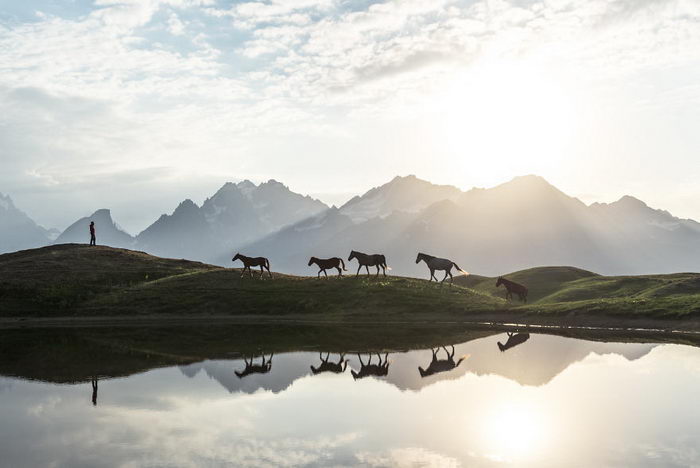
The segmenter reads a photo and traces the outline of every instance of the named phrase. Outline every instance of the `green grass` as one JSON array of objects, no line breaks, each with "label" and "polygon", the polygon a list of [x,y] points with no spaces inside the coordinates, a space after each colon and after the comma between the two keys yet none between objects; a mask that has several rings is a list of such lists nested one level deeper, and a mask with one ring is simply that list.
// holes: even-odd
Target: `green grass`
[{"label": "green grass", "polygon": [[[505,276],[509,279],[525,285],[530,289],[528,304],[524,305],[516,300],[511,310],[531,316],[544,317],[548,316],[571,317],[591,315],[616,319],[698,320],[700,316],[700,273],[683,273],[662,275],[619,276],[607,277],[571,267],[542,267],[516,272]],[[505,288],[495,289],[496,278],[481,277],[471,278],[460,278],[460,283],[497,297],[505,297]]]},{"label": "green grass", "polygon": [[495,287],[496,279],[475,275],[457,278],[453,287],[417,279],[398,277],[377,278],[364,276],[322,279],[275,274],[274,279],[240,278],[240,270],[222,268],[191,261],[160,258],[129,250],[79,245],[58,245],[0,256],[0,318],[65,317],[115,317],[137,319],[184,317],[210,318],[233,317],[251,321],[270,320],[320,321],[341,323],[404,322],[413,323],[487,321],[589,326],[634,326],[700,329],[700,273],[607,277],[572,267],[540,267],[503,275],[530,288],[529,303],[506,302],[504,289]]}]

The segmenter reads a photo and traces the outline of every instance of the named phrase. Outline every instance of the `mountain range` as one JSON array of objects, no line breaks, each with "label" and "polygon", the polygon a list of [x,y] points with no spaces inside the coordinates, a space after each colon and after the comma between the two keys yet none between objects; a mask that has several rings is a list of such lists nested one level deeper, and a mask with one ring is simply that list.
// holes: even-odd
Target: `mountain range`
[{"label": "mountain range", "polygon": [[42,227],[36,223],[25,213],[16,207],[9,195],[4,195],[0,192],[0,253],[9,252],[46,245],[52,242],[59,233],[57,230],[49,230]]},{"label": "mountain range", "polygon": [[[615,202],[587,204],[562,192],[542,178],[530,175],[522,176],[492,188],[476,188],[466,191],[450,186],[436,185],[412,176],[400,177],[353,198],[341,207],[329,207],[320,201],[294,192],[275,179],[258,185],[247,180],[226,184],[200,206],[190,200],[182,201],[171,214],[164,214],[138,235],[132,236],[117,226],[108,209],[101,209],[73,224],[55,239],[56,243],[87,242],[87,224],[94,219],[98,232],[98,243],[140,250],[160,256],[192,259],[228,266],[233,253],[268,257],[274,270],[298,274],[315,274],[316,270],[307,266],[308,257],[346,257],[351,249],[372,253],[385,253],[394,274],[426,277],[425,265],[415,265],[415,253],[422,252],[452,259],[466,270],[490,276],[540,265],[570,265],[609,275],[698,271],[700,267],[700,223],[675,217],[666,211],[651,208],[636,198],[626,196]],[[52,233],[40,227],[14,206],[9,197],[0,197],[0,253],[52,243]],[[354,274],[354,263],[347,268]]]}]

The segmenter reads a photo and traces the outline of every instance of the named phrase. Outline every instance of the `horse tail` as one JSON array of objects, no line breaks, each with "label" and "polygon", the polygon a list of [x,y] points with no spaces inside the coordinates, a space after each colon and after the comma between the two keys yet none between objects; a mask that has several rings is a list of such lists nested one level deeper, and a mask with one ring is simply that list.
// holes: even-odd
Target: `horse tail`
[{"label": "horse tail", "polygon": [[393,269],[387,265],[386,261],[386,257],[383,255],[381,255],[381,261],[384,268],[391,271]]},{"label": "horse tail", "polygon": [[454,262],[452,262],[452,265],[458,270],[465,275],[469,275],[469,273],[467,271],[463,270]]},{"label": "horse tail", "polygon": [[345,266],[344,262],[342,258],[339,258],[343,271],[347,271],[345,267]]}]

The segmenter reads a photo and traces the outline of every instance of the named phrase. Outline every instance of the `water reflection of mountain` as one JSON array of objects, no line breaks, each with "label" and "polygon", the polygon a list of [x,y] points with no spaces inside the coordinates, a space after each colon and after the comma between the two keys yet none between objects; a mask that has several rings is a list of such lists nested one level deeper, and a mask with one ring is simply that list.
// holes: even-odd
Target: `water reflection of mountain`
[{"label": "water reflection of mountain", "polygon": [[498,342],[504,343],[508,338],[505,333],[455,346],[455,356],[470,355],[467,360],[453,371],[422,378],[417,371],[418,366],[424,366],[431,362],[431,350],[412,352],[394,356],[394,369],[412,369],[412,372],[390,372],[388,380],[399,388],[417,390],[441,380],[458,378],[467,373],[479,375],[499,375],[524,385],[540,386],[547,383],[569,366],[583,359],[591,353],[602,354],[618,354],[629,360],[635,360],[649,353],[656,345],[650,344],[597,342],[563,338],[551,335],[531,335],[528,340],[504,352],[500,351]]},{"label": "water reflection of mountain", "polygon": [[[504,351],[499,350],[498,342],[504,343],[509,338],[506,333],[455,345],[454,358],[459,359],[468,355],[468,359],[452,370],[421,376],[419,368],[429,366],[433,358],[431,349],[389,354],[388,359],[391,364],[387,376],[381,379],[403,390],[419,390],[439,381],[457,379],[468,373],[479,375],[498,375],[525,385],[542,385],[547,383],[573,363],[580,361],[590,354],[617,354],[633,361],[649,353],[656,345],[652,344],[594,342],[547,335],[533,335]],[[204,361],[178,367],[183,374],[191,378],[202,372],[218,382],[230,392],[252,393],[262,389],[277,393],[285,390],[300,378],[313,375],[309,366],[316,366],[321,362],[317,353],[295,352],[276,355],[269,372],[265,374],[252,374],[239,379],[234,372],[245,367],[244,359]],[[359,371],[361,366],[356,356],[349,356],[348,369]],[[330,355],[337,360],[338,355]]]}]

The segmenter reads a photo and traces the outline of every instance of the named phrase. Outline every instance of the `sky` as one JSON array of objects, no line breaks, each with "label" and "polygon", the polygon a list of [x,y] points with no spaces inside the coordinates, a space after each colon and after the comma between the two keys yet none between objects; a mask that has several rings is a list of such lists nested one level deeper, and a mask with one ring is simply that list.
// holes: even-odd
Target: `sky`
[{"label": "sky", "polygon": [[493,186],[523,174],[539,174],[565,192],[586,202],[612,202],[627,193],[681,217],[700,218],[700,2],[696,0],[471,0],[406,0],[402,1],[294,0],[243,1],[203,0],[0,0],[0,192],[11,195],[16,205],[45,227],[62,228],[100,208],[111,208],[116,221],[134,235],[187,197],[199,204],[227,181],[277,179],[295,190],[335,205],[399,175],[413,174],[436,183],[451,184],[464,189]]}]

